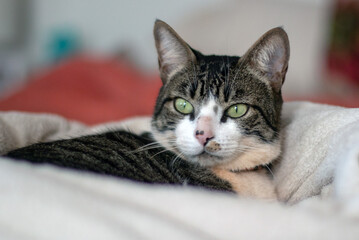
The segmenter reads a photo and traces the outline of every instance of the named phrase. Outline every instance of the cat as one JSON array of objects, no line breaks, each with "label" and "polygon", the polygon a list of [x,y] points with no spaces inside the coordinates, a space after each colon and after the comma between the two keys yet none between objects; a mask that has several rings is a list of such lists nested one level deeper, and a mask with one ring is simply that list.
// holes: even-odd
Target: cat
[{"label": "cat", "polygon": [[282,103],[281,89],[288,68],[289,54],[289,41],[286,32],[281,28],[274,28],[263,35],[247,52],[243,57],[204,55],[190,47],[172,28],[163,21],[157,20],[154,29],[154,33],[158,57],[160,73],[163,84],[158,97],[152,121],[152,132],[155,140],[166,148],[171,150],[186,160],[212,169],[218,176],[231,182],[237,192],[248,195],[274,195],[274,188],[266,176],[250,170],[266,165],[279,157],[281,148],[280,129],[280,118]]},{"label": "cat", "polygon": [[7,156],[17,159],[25,159],[32,162],[46,163],[105,174],[150,183],[186,184],[230,192],[236,192],[242,195],[264,198],[275,198],[274,186],[266,170],[267,165],[279,157],[281,144],[280,131],[280,116],[282,104],[281,88],[287,71],[289,58],[289,43],[287,35],[282,28],[274,28],[263,35],[242,57],[230,56],[205,55],[190,47],[171,27],[161,20],[155,20],[154,34],[158,58],[160,74],[163,83],[157,99],[151,123],[151,133],[139,136],[126,131],[115,131],[72,139],[36,144],[9,152]]}]

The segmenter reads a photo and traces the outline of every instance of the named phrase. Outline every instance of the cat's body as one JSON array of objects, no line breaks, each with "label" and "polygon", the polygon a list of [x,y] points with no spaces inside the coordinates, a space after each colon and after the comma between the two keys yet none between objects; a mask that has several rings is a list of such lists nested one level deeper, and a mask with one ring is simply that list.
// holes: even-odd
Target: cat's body
[{"label": "cat's body", "polygon": [[[274,188],[270,178],[264,170],[255,171],[258,167],[268,165],[280,155],[280,115],[282,103],[281,88],[287,70],[289,55],[289,45],[286,33],[280,28],[273,29],[262,36],[249,50],[243,57],[221,56],[206,56],[191,48],[179,37],[175,31],[162,21],[156,21],[154,32],[159,59],[160,72],[163,85],[158,96],[152,120],[152,127],[151,131],[155,141],[151,146],[160,147],[154,155],[160,156],[164,153],[162,147],[169,151],[173,152],[171,161],[187,162],[186,174],[198,173],[198,169],[208,169],[199,175],[196,179],[213,179],[209,182],[219,181],[211,172],[231,183],[232,189],[241,194],[266,198],[275,198]],[[148,155],[134,156],[125,154],[118,160],[127,163],[134,161],[134,168],[138,170],[138,175],[142,174],[139,162],[153,161]],[[150,152],[150,146],[143,143],[126,147],[126,151]],[[97,144],[86,141],[97,137],[91,136],[81,145],[84,149],[87,142],[87,150],[101,152],[101,143]],[[111,159],[116,151],[103,149]],[[53,159],[52,154],[42,154],[46,161]],[[37,147],[29,147],[27,153],[32,152],[36,155]],[[86,152],[71,160],[85,159]],[[229,190],[222,182],[217,189]],[[63,153],[62,158],[71,156],[71,147],[69,152]],[[135,172],[126,177],[137,180]],[[10,152],[10,156],[21,158],[21,149],[16,156]],[[110,167],[106,162],[106,158],[100,157],[102,161]],[[156,158],[157,164],[162,164],[160,158]],[[56,144],[47,143],[56,149]],[[197,185],[207,185],[200,181]],[[152,182],[157,182],[155,175]],[[66,140],[70,142],[79,140]],[[125,140],[122,136],[118,139]],[[57,145],[62,145],[61,140]],[[56,161],[61,160],[61,155]],[[92,161],[97,161],[95,156]],[[170,175],[174,173],[172,168]]]},{"label": "cat's body", "polygon": [[124,178],[146,183],[173,184],[200,186],[215,190],[232,191],[230,184],[216,177],[212,172],[207,169],[182,160],[176,159],[176,155],[168,151],[163,151],[164,148],[142,149],[152,142],[149,136],[144,135],[140,136],[124,131],[112,131],[105,133],[81,137],[73,139],[42,143],[32,145],[9,152],[6,156],[16,159],[24,159],[33,163],[40,164],[46,163],[68,168]]}]

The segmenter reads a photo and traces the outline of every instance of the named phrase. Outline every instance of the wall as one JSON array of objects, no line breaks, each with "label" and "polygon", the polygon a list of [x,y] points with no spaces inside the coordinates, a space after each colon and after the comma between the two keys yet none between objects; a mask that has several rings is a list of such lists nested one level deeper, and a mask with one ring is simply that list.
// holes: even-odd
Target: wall
[{"label": "wall", "polygon": [[154,45],[152,34],[153,24],[156,18],[162,19],[172,23],[178,22],[193,12],[198,12],[204,5],[209,6],[223,1],[219,0],[186,0],[176,1],[158,0],[154,1],[142,0],[89,0],[85,1],[81,0],[33,0],[32,9],[33,20],[29,45],[30,50],[29,54],[35,66],[40,66],[45,65],[48,57],[45,51],[52,33],[57,30],[68,29],[75,31],[79,34],[86,50],[98,53],[110,53],[116,50],[122,45],[127,45],[133,48],[136,52],[137,59],[146,66],[154,66],[153,62],[156,61]]},{"label": "wall", "polygon": [[291,44],[291,59],[286,83],[284,88],[286,93],[293,95],[313,94],[321,89],[321,72],[327,32],[327,24],[330,11],[330,1],[322,0],[260,0],[256,1],[244,0],[185,0],[177,1],[159,0],[153,1],[139,0],[28,0],[30,18],[26,25],[27,39],[24,53],[26,65],[31,70],[45,67],[51,64],[49,45],[55,33],[61,31],[73,32],[79,40],[84,51],[94,54],[111,55],[122,47],[130,47],[136,60],[143,66],[149,69],[157,69],[157,60],[152,33],[153,25],[156,18],[166,21],[193,47],[207,53],[242,55],[261,35],[272,27],[283,26],[288,33]]},{"label": "wall", "polygon": [[325,56],[326,44],[328,32],[328,22],[330,15],[330,1],[311,1],[299,0],[295,1],[283,0],[274,0],[270,1],[262,0],[253,1],[247,0],[239,1],[226,1],[227,4],[214,7],[210,7],[200,13],[185,19],[182,24],[178,25],[177,29],[182,36],[190,43],[192,47],[197,48],[206,53],[224,53],[234,55],[243,55],[248,48],[263,34],[270,29],[275,27],[282,26],[288,34],[290,42],[291,53],[288,73],[284,87],[284,92],[288,95],[296,96],[314,94],[321,91],[322,83],[323,60]]}]

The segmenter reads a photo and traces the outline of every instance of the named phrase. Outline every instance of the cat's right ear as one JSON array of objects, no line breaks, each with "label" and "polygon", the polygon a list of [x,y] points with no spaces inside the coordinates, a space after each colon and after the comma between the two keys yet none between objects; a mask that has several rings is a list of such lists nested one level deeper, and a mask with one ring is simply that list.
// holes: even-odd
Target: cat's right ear
[{"label": "cat's right ear", "polygon": [[194,54],[188,45],[169,25],[164,22],[160,20],[156,20],[154,27],[154,35],[156,47],[157,49],[159,66],[161,78],[164,84],[170,80],[176,73],[185,67],[189,64],[195,64],[196,58]]}]

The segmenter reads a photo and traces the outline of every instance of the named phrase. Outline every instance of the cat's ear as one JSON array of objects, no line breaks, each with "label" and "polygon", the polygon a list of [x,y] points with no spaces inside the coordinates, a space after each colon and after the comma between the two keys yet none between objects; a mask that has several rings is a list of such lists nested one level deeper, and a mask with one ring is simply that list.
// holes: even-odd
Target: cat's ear
[{"label": "cat's ear", "polygon": [[270,30],[261,37],[247,52],[239,61],[239,64],[245,64],[249,69],[252,73],[257,74],[259,78],[269,82],[273,89],[279,92],[284,82],[286,73],[288,68],[288,64],[290,52],[289,42],[288,37],[286,33],[282,28],[278,27]]},{"label": "cat's ear", "polygon": [[159,67],[162,81],[165,83],[177,72],[189,64],[195,64],[196,58],[193,52],[186,42],[167,24],[160,20],[156,20],[154,27],[154,37],[158,55]]}]

